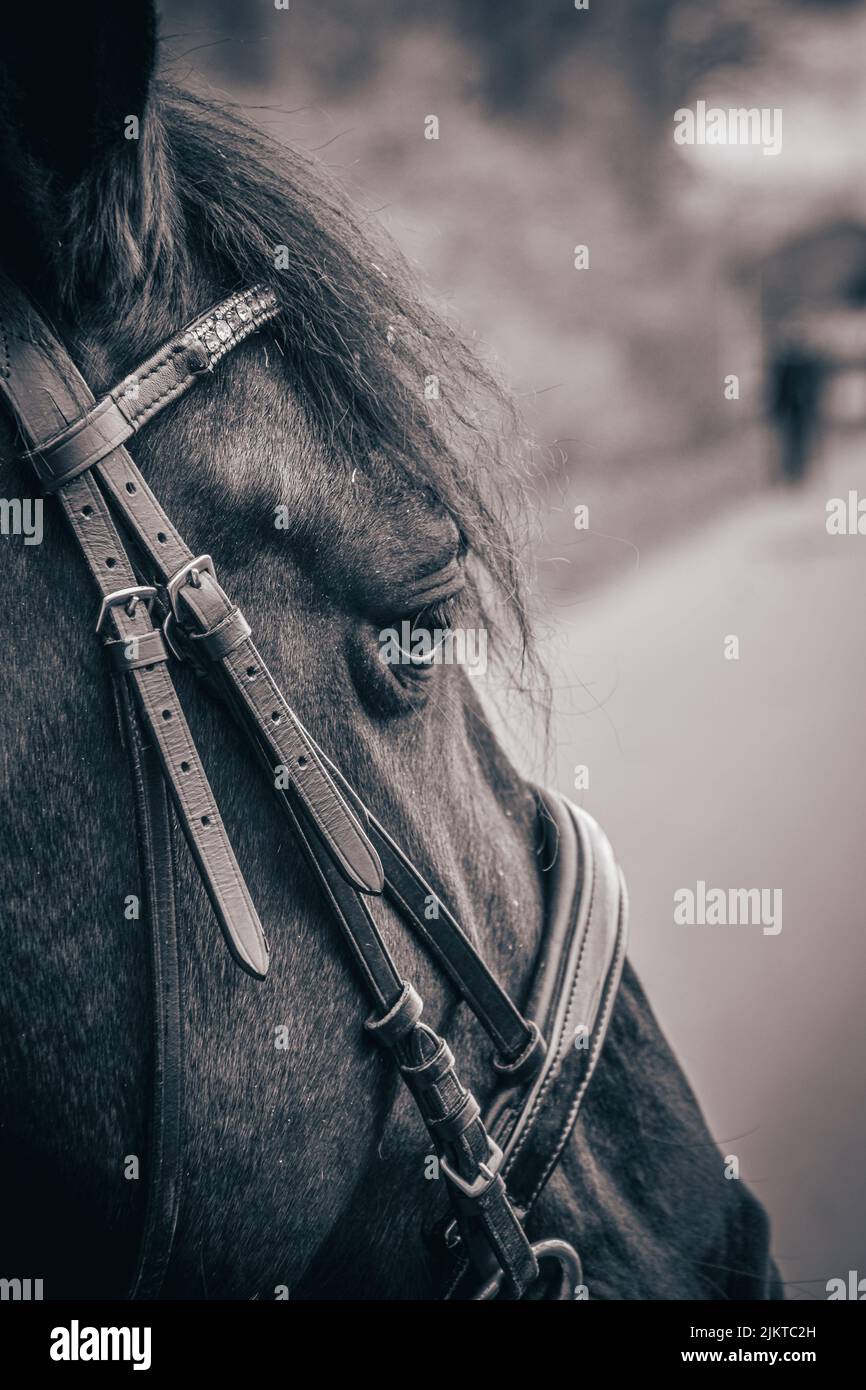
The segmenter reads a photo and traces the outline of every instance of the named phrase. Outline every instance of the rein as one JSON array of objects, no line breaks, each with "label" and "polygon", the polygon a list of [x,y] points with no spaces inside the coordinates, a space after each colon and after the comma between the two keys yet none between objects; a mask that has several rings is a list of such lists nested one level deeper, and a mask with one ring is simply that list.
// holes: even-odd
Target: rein
[{"label": "rein", "polygon": [[[561,1239],[530,1241],[525,1222],[568,1141],[603,1044],[623,966],[627,912],[625,890],[608,841],[591,817],[559,795],[535,791],[546,846],[544,935],[522,1010],[510,999],[449,910],[292,711],[252,640],[250,624],[219,583],[211,555],[195,555],[174,527],[125,446],[135,433],[280,312],[274,294],[260,286],[232,295],[184,328],[97,403],[65,348],[16,286],[0,283],[0,389],[28,445],[27,455],[47,495],[55,493],[100,595],[96,632],[109,658],[123,742],[131,763],[150,938],[155,1063],[150,1125],[147,1208],[130,1298],[157,1298],[170,1260],[181,1194],[183,1072],[171,809],[180,823],[232,958],[241,970],[261,981],[268,971],[269,945],[229,840],[172,682],[170,661],[187,661],[208,674],[259,758],[349,949],[373,1008],[363,1027],[391,1054],[417,1105],[439,1157],[452,1205],[441,1244],[448,1267],[445,1297],[516,1298],[542,1290],[541,1266],[555,1265],[554,1298],[574,1299],[583,1276],[577,1252]],[[449,1044],[422,1020],[422,999],[398,971],[371,909],[383,895],[413,930],[475,1015],[493,1044],[494,1092],[485,1112],[460,1081]],[[141,564],[133,565],[122,536],[132,542]]]}]

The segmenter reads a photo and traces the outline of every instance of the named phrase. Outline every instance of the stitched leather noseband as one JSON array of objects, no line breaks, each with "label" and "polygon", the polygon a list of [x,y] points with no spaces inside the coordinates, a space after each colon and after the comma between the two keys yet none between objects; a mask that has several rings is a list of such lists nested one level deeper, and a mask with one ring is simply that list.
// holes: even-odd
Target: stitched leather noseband
[{"label": "stitched leather noseband", "polygon": [[[250,625],[219,583],[212,557],[193,554],[170,521],[125,447],[136,431],[213,369],[221,359],[280,312],[274,294],[260,285],[233,295],[190,324],[97,403],[62,344],[16,286],[0,283],[0,391],[13,411],[44,492],[56,494],[101,596],[96,631],[109,656],[123,739],[131,760],[146,899],[150,918],[155,1050],[147,1208],[131,1298],[157,1298],[171,1254],[181,1189],[183,1078],[170,802],[182,827],[231,955],[240,968],[259,980],[268,972],[269,946],[231,845],[172,682],[169,657],[191,660],[208,673],[268,771],[271,784],[338,923],[373,1004],[365,1028],[392,1054],[431,1135],[449,1191],[452,1215],[442,1231],[443,1257],[449,1261],[445,1297],[521,1298],[554,1263],[558,1273],[552,1297],[574,1298],[582,1277],[576,1252],[563,1240],[530,1241],[524,1223],[568,1142],[604,1040],[622,969],[627,913],[624,887],[606,838],[592,819],[561,796],[536,792],[546,844],[544,876],[547,904],[544,936],[522,1011],[511,1001],[448,909],[293,713],[252,640]],[[493,1095],[484,1113],[459,1078],[448,1043],[422,1020],[422,1001],[410,983],[401,979],[370,906],[382,895],[402,914],[493,1042]],[[132,540],[139,560],[134,568],[120,533]]]}]

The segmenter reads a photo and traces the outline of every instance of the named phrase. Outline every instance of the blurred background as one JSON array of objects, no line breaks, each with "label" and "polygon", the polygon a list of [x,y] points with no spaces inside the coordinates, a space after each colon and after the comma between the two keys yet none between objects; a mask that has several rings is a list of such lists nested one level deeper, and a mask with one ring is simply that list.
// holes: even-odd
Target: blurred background
[{"label": "blurred background", "polygon": [[[866,524],[866,4],[854,0],[554,0],[288,0],[163,0],[163,40],[172,80],[241,106],[263,128],[315,156],[398,242],[432,295],[497,361],[539,443],[541,522],[537,543],[543,649],[553,682],[552,741],[507,722],[507,691],[493,691],[515,759],[584,803],[608,830],[631,884],[633,956],[664,1028],[701,1099],[713,1134],[769,1209],[789,1298],[825,1298],[828,1278],[866,1275],[866,845],[866,626],[862,604]],[[773,937],[754,927],[684,927],[673,923],[674,892],[702,880],[711,886],[783,890],[783,930]],[[774,112],[781,146],[675,142],[676,111],[700,104]],[[844,501],[843,534],[827,532],[831,500]]]}]

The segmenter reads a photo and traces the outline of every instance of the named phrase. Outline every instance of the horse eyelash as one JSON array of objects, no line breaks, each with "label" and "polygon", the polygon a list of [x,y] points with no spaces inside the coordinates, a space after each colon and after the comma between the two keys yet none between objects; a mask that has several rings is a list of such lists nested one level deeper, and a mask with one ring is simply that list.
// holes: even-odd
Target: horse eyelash
[{"label": "horse eyelash", "polygon": [[414,627],[445,630],[450,630],[454,625],[460,606],[461,595],[453,595],[405,615]]}]

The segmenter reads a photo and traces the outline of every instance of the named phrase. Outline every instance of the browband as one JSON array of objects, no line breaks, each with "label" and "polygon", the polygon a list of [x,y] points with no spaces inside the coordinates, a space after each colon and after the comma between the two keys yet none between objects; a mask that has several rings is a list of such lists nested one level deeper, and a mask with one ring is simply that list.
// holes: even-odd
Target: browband
[{"label": "browband", "polygon": [[46,494],[52,492],[114,451],[166,406],[176,400],[234,348],[280,313],[276,296],[269,290],[258,286],[232,296],[217,307],[193,321],[68,427],[64,428],[29,455]]}]

